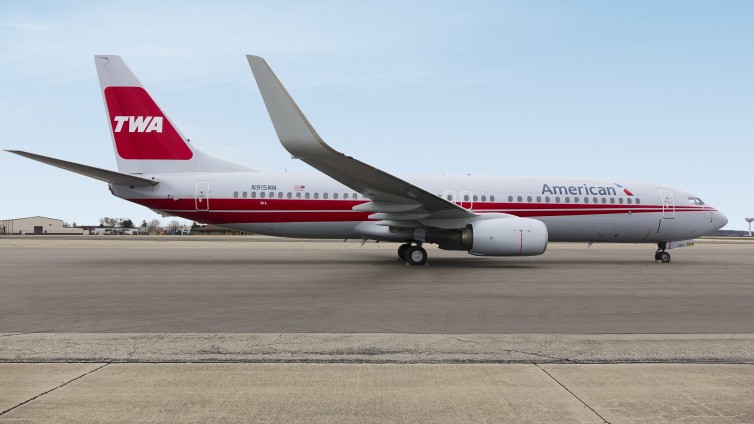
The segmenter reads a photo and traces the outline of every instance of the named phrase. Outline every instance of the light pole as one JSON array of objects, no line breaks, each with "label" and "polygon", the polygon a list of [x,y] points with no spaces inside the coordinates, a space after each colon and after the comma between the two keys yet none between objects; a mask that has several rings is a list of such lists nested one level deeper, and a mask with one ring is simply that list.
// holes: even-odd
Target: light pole
[{"label": "light pole", "polygon": [[746,218],[744,219],[748,222],[749,228],[749,237],[752,237],[752,223],[754,220],[754,218]]}]

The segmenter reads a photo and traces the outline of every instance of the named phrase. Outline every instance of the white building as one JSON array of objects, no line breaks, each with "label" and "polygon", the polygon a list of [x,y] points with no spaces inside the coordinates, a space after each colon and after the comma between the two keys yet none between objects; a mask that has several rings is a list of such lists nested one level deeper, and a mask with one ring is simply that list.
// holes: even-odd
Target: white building
[{"label": "white building", "polygon": [[116,227],[93,227],[90,231],[90,235],[136,235],[140,234],[140,228],[133,228],[129,229]]},{"label": "white building", "polygon": [[63,220],[37,216],[32,217],[4,220],[0,220],[0,235],[5,234],[21,234],[44,235],[44,234],[55,235],[75,234],[80,235],[85,234],[84,230],[80,228],[74,228],[64,227]]}]

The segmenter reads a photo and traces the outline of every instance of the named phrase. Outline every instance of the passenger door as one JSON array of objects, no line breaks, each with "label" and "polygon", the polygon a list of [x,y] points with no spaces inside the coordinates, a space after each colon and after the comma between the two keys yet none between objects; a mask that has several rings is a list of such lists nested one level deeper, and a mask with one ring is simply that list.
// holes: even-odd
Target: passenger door
[{"label": "passenger door", "polygon": [[666,219],[673,219],[675,216],[675,208],[674,197],[672,192],[668,190],[660,190],[660,193],[662,202],[663,218]]}]

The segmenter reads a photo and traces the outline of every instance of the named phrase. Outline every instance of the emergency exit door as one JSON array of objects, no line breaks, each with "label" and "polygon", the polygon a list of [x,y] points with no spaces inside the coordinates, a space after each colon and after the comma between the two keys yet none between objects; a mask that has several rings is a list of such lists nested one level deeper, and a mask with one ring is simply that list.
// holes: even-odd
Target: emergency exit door
[{"label": "emergency exit door", "polygon": [[196,187],[195,203],[197,211],[209,211],[209,182],[197,182]]}]

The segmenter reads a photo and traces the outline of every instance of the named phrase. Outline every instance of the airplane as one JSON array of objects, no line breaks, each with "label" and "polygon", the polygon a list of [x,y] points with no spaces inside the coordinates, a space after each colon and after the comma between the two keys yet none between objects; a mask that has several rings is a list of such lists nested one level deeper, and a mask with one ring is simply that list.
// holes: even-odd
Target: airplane
[{"label": "airplane", "polygon": [[408,265],[423,265],[428,262],[424,243],[436,244],[440,249],[464,251],[477,256],[531,256],[544,254],[549,242],[626,243],[656,243],[655,261],[670,263],[669,249],[689,244],[690,240],[725,226],[727,217],[693,193],[659,184],[584,178],[535,178],[476,176],[416,175],[396,176],[337,151],[324,142],[263,58],[251,55],[246,56],[281,145],[296,159],[301,160],[321,173],[263,172],[210,156],[191,144],[155,101],[119,55],[99,55],[94,57],[116,157],[118,172],[17,150],[9,152],[106,182],[114,196],[142,205],[159,213],[251,233],[295,238],[356,239],[401,243],[397,255]]}]

